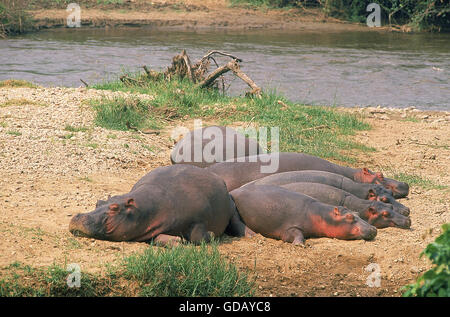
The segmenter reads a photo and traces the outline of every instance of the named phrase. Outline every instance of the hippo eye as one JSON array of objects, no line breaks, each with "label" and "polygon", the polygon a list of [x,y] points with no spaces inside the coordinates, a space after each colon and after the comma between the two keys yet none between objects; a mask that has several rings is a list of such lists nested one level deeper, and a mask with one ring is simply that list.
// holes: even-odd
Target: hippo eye
[{"label": "hippo eye", "polygon": [[388,211],[383,211],[381,214],[382,216],[387,218],[388,216],[389,218],[390,214]]},{"label": "hippo eye", "polygon": [[383,202],[388,203],[389,201],[390,200],[386,197],[382,197],[379,199]]},{"label": "hippo eye", "polygon": [[352,214],[346,214],[346,216],[345,216],[347,221],[350,222],[354,222],[355,218]]}]

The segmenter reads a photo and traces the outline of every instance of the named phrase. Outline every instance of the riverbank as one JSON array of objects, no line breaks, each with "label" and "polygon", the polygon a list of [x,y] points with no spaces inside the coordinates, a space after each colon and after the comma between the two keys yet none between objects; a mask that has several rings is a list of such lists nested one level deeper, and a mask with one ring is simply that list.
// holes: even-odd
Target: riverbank
[{"label": "riverbank", "polygon": [[[329,31],[361,31],[369,29],[366,25],[353,23],[326,16],[321,8],[293,8],[273,9],[242,6],[232,6],[228,0],[204,1],[196,0],[174,1],[157,0],[152,2],[146,1],[129,1],[118,4],[96,4],[81,6],[81,27],[143,27],[198,29],[206,28],[211,29],[247,30],[254,29],[288,30],[295,31],[306,30]],[[35,7],[30,13],[34,20],[34,27],[38,29],[67,27],[67,17],[69,13],[63,8],[57,8],[50,6],[43,8]]]},{"label": "riverbank", "polygon": [[[91,211],[98,199],[125,192],[143,175],[154,168],[170,164],[169,154],[174,144],[170,132],[179,125],[192,128],[192,118],[175,118],[160,130],[160,134],[144,134],[134,131],[119,131],[98,127],[95,121],[95,113],[89,103],[90,99],[101,100],[105,98],[136,98],[142,100],[154,100],[155,96],[130,92],[76,88],[0,87],[0,172],[3,176],[0,182],[0,231],[2,235],[0,246],[0,277],[10,264],[18,262],[35,267],[44,267],[54,264],[79,263],[83,272],[105,275],[107,265],[135,252],[142,253],[149,245],[142,243],[110,242],[72,236],[68,231],[68,223],[75,213]],[[401,287],[412,282],[431,265],[425,258],[419,259],[421,251],[440,234],[440,226],[450,221],[448,196],[450,180],[450,113],[421,111],[416,109],[362,108],[337,108],[342,112],[350,113],[371,126],[346,137],[351,141],[365,144],[372,151],[354,150],[354,162],[345,165],[363,166],[409,182],[411,186],[410,196],[400,201],[411,208],[412,228],[408,230],[393,228],[380,229],[374,241],[344,241],[324,238],[307,240],[305,249],[263,237],[243,238],[224,237],[218,247],[221,254],[243,271],[256,278],[258,296],[399,296]],[[366,283],[369,273],[363,270],[369,263],[378,263],[381,269],[381,287],[370,288]],[[229,126],[240,126],[246,122],[231,122]],[[208,117],[208,124],[219,123]]]}]

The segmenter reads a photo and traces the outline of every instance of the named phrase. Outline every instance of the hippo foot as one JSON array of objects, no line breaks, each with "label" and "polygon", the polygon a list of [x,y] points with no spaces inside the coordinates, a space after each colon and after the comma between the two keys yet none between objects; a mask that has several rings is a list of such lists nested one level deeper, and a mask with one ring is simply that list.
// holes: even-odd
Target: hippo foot
[{"label": "hippo foot", "polygon": [[209,231],[206,230],[206,225],[202,223],[198,223],[193,226],[189,237],[189,241],[193,243],[198,244],[202,242],[202,241],[206,242],[210,242],[215,236],[213,232]]},{"label": "hippo foot", "polygon": [[296,238],[292,243],[293,245],[303,247],[301,248],[306,248],[305,242],[304,239],[302,240]]},{"label": "hippo foot", "polygon": [[252,230],[246,226],[245,227],[245,237],[249,237],[250,238],[256,235],[256,233]]},{"label": "hippo foot", "polygon": [[304,245],[305,240],[301,230],[295,227],[292,227],[288,229],[285,234],[282,238],[283,241],[292,243],[294,245]]},{"label": "hippo foot", "polygon": [[173,236],[164,234],[160,234],[152,241],[158,246],[171,247],[180,245],[182,242],[182,238],[178,236]]}]

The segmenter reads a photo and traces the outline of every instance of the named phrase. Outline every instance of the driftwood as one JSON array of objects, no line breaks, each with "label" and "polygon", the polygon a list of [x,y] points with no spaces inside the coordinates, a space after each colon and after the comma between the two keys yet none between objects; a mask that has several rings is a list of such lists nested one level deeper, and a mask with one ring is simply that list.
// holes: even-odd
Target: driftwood
[{"label": "driftwood", "polygon": [[[217,86],[217,81],[220,77],[222,80],[222,89],[225,93],[225,85],[223,77],[224,74],[230,71],[246,83],[251,89],[251,90],[248,94],[260,96],[261,90],[252,79],[241,70],[239,63],[242,62],[242,59],[224,52],[214,50],[210,51],[200,59],[197,63],[193,64],[185,50],[173,57],[171,64],[164,73],[154,71],[145,66],[143,68],[148,78],[154,80],[159,80],[163,79],[170,80],[173,78],[178,77],[182,79],[187,78],[201,88],[207,88]],[[232,60],[220,67],[213,56],[218,55],[230,58]],[[121,81],[125,83],[130,82],[139,83],[139,81],[122,75]],[[209,74],[207,74],[211,63],[212,60],[217,68]]]}]

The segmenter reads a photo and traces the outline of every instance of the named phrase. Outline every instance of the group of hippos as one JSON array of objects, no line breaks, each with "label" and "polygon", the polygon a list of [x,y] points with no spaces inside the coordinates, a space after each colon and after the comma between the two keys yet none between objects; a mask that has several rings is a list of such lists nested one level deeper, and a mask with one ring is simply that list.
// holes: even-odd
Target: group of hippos
[{"label": "group of hippos", "polygon": [[[111,197],[106,200],[99,200],[94,211],[76,215],[71,219],[69,230],[75,235],[113,241],[150,241],[163,245],[171,245],[186,241],[197,243],[225,234],[237,237],[251,237],[256,233],[271,238],[302,245],[306,238],[325,237],[347,240],[358,239],[373,240],[377,233],[377,229],[388,227],[410,228],[409,209],[395,199],[406,197],[409,191],[408,184],[384,177],[365,168],[357,169],[341,166],[317,157],[301,153],[264,153],[255,139],[249,138],[231,128],[215,126],[222,134],[223,151],[228,148],[229,140],[234,140],[234,151],[239,146],[245,149],[242,156],[237,156],[236,151],[233,157],[223,161],[207,161],[190,159],[180,159],[180,154],[195,143],[204,148],[213,140],[205,136],[205,128],[192,131],[177,143],[171,154],[172,165],[157,168],[142,177],[128,193]],[[278,159],[278,170],[271,172],[262,172],[262,166],[272,159]]]}]

